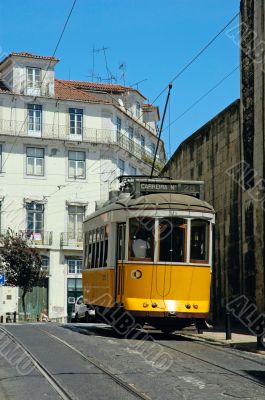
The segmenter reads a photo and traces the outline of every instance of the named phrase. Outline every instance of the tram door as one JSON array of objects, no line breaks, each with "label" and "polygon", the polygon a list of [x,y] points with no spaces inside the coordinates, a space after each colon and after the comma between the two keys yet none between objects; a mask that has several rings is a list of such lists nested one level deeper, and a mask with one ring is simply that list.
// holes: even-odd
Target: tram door
[{"label": "tram door", "polygon": [[115,276],[115,301],[118,303],[122,302],[123,289],[124,275],[123,262],[125,258],[125,243],[126,227],[126,223],[121,223],[117,225],[117,258]]}]

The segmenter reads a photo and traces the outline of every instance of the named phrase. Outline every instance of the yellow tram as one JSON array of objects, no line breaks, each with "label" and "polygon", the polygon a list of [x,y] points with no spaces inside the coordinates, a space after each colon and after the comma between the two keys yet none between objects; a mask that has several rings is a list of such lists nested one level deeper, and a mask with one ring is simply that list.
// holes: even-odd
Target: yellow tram
[{"label": "yellow tram", "polygon": [[166,179],[152,179],[136,177],[122,177],[121,182],[121,190],[114,199],[88,217],[84,222],[84,250],[83,290],[84,302],[88,307],[103,311],[116,310],[129,312],[141,325],[145,322],[163,330],[181,328],[195,321],[203,322],[209,313],[210,303],[211,265],[212,255],[212,233],[215,216],[213,208],[207,203],[199,198],[202,190],[202,182],[174,181]]}]

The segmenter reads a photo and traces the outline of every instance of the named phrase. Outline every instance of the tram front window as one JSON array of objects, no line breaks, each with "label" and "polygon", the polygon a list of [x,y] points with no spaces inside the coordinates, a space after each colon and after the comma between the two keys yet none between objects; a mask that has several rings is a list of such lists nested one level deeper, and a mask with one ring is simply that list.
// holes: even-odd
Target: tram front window
[{"label": "tram front window", "polygon": [[140,260],[153,261],[154,246],[153,244],[154,240],[154,220],[150,218],[146,218],[138,219],[134,218],[130,220],[130,230],[129,253],[129,257],[131,260],[136,259],[134,260],[142,259]]},{"label": "tram front window", "polygon": [[187,221],[179,218],[164,218],[159,223],[159,259],[160,261],[169,262],[186,262],[186,243]]},{"label": "tram front window", "polygon": [[191,262],[202,262],[207,263],[209,258],[208,254],[209,242],[209,222],[202,220],[192,220],[191,223]]}]

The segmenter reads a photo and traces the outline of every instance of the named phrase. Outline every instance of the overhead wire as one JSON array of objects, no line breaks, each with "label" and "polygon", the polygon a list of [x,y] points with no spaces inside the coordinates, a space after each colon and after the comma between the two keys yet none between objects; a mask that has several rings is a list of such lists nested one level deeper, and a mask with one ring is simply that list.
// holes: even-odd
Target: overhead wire
[{"label": "overhead wire", "polygon": [[[208,43],[169,81],[173,82],[177,79],[198,59],[214,42],[238,16],[240,14],[238,12]],[[186,110],[174,120],[170,123],[172,125],[179,119],[183,116],[204,98],[214,90],[235,71],[240,67],[236,67],[231,73],[224,77],[221,81],[202,96]],[[53,55],[54,56],[57,50],[62,38],[72,13],[76,4],[77,0],[74,0],[70,11],[67,18],[60,36],[54,50]],[[51,197],[61,190],[76,182],[77,181],[72,181],[48,195],[44,197]],[[151,105],[164,93],[168,86],[166,86],[152,102]],[[71,89],[76,90],[80,92],[88,93],[88,91],[79,88],[71,87]],[[17,137],[3,165],[5,164],[12,151],[16,141],[19,138]],[[110,96],[120,107],[118,100],[106,92],[106,95]],[[118,168],[117,167],[110,172],[103,172],[111,176]],[[143,114],[142,112],[137,119],[133,122],[136,122],[142,118]],[[125,130],[121,136],[122,138],[129,130]],[[166,126],[162,131],[163,132],[170,126]],[[68,87],[63,81],[59,81],[63,84]],[[86,173],[91,166],[91,165],[86,169]],[[126,107],[125,109],[127,112],[128,110]],[[35,97],[41,97],[40,95]],[[27,120],[27,116],[24,122]],[[98,160],[93,163],[95,164]]]},{"label": "overhead wire", "polygon": [[[65,22],[54,49],[53,53],[51,57],[52,58],[54,57],[60,44],[64,34],[69,21],[74,9],[77,2],[77,0],[74,0]],[[4,166],[13,150],[14,147],[20,135],[19,135],[24,127],[28,118],[28,116],[26,116],[20,129],[17,136],[16,137],[6,158],[3,163],[2,168]],[[48,70],[51,64],[52,60],[51,58],[46,69],[43,77],[41,81],[40,87],[41,89]],[[40,97],[42,96],[34,96],[35,102],[38,97],[42,98]]]}]

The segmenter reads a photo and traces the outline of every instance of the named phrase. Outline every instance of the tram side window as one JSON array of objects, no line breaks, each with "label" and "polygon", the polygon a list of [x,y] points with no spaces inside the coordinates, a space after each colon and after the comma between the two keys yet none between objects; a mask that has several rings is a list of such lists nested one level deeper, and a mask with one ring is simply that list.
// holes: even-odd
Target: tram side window
[{"label": "tram side window", "polygon": [[99,262],[98,267],[101,268],[104,266],[104,227],[101,227],[99,230],[99,238],[98,236],[99,244]]},{"label": "tram side window", "polygon": [[93,248],[92,239],[92,232],[89,232],[88,235],[88,249],[87,264],[87,268],[91,268],[92,266],[92,246]]},{"label": "tram side window", "polygon": [[124,260],[125,258],[125,240],[126,224],[122,223],[123,224],[118,224],[118,260]]},{"label": "tram side window", "polygon": [[91,267],[94,268],[95,268],[96,260],[96,233],[95,229],[92,233],[92,260]]},{"label": "tram side window", "polygon": [[103,267],[107,267],[107,263],[108,251],[108,233],[106,229],[105,231],[104,246],[104,254],[103,263]]},{"label": "tram side window", "polygon": [[136,260],[140,259],[141,260],[152,261],[154,258],[154,219],[150,218],[141,218],[143,219],[131,218],[129,226],[129,260]]},{"label": "tram side window", "polygon": [[89,268],[89,262],[88,258],[89,252],[89,232],[86,232],[84,238],[84,269],[87,268]]},{"label": "tram side window", "polygon": [[93,267],[98,268],[99,266],[100,250],[100,242],[99,237],[100,239],[100,234],[99,229],[96,229],[96,242],[95,251],[96,255],[95,256],[95,266]]},{"label": "tram side window", "polygon": [[209,222],[202,220],[191,220],[191,254],[190,256],[191,262],[198,262],[207,263],[209,256]]},{"label": "tram side window", "polygon": [[159,260],[166,262],[186,262],[186,243],[187,221],[179,218],[166,218],[159,221]]}]

